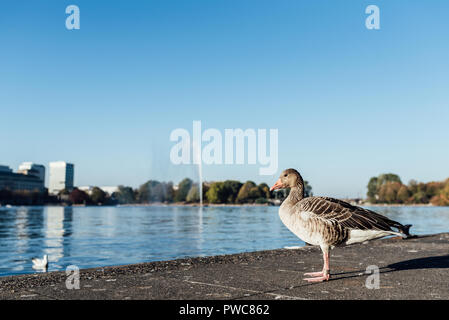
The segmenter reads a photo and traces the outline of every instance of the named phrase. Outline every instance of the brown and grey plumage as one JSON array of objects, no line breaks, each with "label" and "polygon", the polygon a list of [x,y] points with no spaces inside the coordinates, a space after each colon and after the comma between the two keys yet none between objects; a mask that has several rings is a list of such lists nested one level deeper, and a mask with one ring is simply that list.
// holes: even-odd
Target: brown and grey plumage
[{"label": "brown and grey plumage", "polygon": [[[271,190],[286,188],[290,188],[290,193],[279,209],[280,218],[287,228],[300,238],[307,243],[320,246],[323,252],[324,267],[322,272],[310,273],[305,274],[314,277],[305,279],[314,282],[329,280],[329,248],[336,246],[357,243],[392,235],[409,236],[408,230],[411,225],[403,225],[373,211],[352,205],[344,201],[328,197],[310,197],[304,198],[304,183],[300,174],[294,169],[287,169],[282,174]],[[399,230],[395,232],[392,227]]]}]

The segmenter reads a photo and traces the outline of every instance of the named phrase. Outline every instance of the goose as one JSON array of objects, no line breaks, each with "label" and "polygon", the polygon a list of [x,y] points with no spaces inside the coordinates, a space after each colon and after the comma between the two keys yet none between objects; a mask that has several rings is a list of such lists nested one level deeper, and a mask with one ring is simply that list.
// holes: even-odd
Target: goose
[{"label": "goose", "polygon": [[[330,277],[329,252],[332,247],[359,243],[392,235],[398,235],[404,237],[410,236],[409,231],[410,225],[403,225],[373,211],[352,205],[344,201],[328,197],[304,197],[304,182],[298,171],[294,169],[287,169],[282,172],[279,178],[269,191],[290,188],[290,192],[279,208],[279,216],[284,225],[294,234],[306,243],[320,247],[323,254],[323,271],[306,273],[303,275],[311,277],[303,279],[309,282],[317,282],[328,281]],[[398,231],[391,229],[395,227]]]},{"label": "goose", "polygon": [[33,258],[32,261],[33,265],[32,268],[35,269],[47,269],[48,263],[48,255],[44,255],[43,258],[44,259],[37,258]]}]

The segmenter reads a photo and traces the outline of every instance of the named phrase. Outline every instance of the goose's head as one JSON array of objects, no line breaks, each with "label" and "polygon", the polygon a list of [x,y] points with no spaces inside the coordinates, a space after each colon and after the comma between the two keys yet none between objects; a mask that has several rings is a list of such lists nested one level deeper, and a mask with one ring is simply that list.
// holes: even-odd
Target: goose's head
[{"label": "goose's head", "polygon": [[279,178],[276,182],[270,189],[270,191],[281,189],[292,188],[297,186],[302,183],[302,178],[297,170],[293,169],[285,169],[281,174]]}]

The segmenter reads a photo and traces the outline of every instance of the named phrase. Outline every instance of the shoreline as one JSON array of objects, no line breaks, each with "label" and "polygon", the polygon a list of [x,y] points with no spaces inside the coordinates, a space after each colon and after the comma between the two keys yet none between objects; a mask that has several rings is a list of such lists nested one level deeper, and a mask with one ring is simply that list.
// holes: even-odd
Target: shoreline
[{"label": "shoreline", "polygon": [[436,206],[430,203],[428,204],[363,204],[358,206],[371,207],[446,207],[444,206]]},{"label": "shoreline", "polygon": [[[143,203],[129,204],[105,205],[81,205],[77,204],[71,205],[49,204],[39,205],[0,205],[0,208],[30,207],[202,207],[197,203],[158,203],[151,203],[141,204]],[[428,203],[430,204],[353,204],[349,202],[351,204],[356,206],[365,207],[431,207],[440,208],[449,207],[449,206],[438,206]],[[280,204],[267,203],[263,204],[248,203],[242,204],[210,204],[206,203],[202,206],[203,208],[212,207],[279,207]]]}]

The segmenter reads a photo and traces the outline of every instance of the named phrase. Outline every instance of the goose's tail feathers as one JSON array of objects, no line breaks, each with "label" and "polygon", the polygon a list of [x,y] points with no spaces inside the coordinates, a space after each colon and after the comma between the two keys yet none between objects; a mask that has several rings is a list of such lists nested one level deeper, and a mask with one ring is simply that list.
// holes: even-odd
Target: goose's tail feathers
[{"label": "goose's tail feathers", "polygon": [[399,231],[404,235],[405,235],[405,238],[409,238],[416,237],[416,236],[410,234],[409,231],[410,227],[413,225],[409,224],[406,224],[408,225],[404,225],[398,226]]}]

